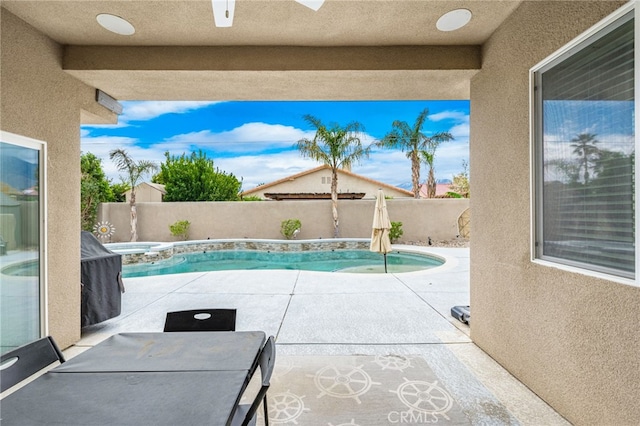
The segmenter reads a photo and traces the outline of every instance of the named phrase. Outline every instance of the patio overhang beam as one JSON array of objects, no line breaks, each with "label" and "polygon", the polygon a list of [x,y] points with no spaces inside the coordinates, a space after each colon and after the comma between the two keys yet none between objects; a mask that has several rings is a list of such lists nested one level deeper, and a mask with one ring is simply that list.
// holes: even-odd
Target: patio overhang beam
[{"label": "patio overhang beam", "polygon": [[227,99],[290,99],[336,100],[349,99],[469,99],[469,80],[481,68],[481,50],[479,46],[408,46],[332,47],[259,46],[217,47],[206,46],[172,47],[66,46],[63,61],[63,70],[88,84],[101,89],[118,99],[174,100]]}]

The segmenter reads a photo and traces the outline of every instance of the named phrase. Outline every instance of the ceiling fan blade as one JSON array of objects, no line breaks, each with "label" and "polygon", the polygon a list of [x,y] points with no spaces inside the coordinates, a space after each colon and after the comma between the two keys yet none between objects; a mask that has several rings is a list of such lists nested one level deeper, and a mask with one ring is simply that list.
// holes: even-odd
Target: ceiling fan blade
[{"label": "ceiling fan blade", "polygon": [[212,0],[212,4],[213,10],[214,20],[216,27],[231,27],[233,23],[234,13],[236,0]]},{"label": "ceiling fan blade", "polygon": [[315,11],[318,11],[321,6],[323,5],[324,1],[325,0],[294,0],[297,2]]}]

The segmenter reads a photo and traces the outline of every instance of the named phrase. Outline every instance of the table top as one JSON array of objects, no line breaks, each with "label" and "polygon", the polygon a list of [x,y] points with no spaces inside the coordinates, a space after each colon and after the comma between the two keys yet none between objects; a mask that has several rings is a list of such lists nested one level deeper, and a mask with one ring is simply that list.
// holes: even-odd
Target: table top
[{"label": "table top", "polygon": [[193,424],[222,425],[228,424],[255,368],[266,337],[264,331],[250,332],[183,332],[161,333],[124,333],[112,336],[101,343],[64,363],[1,400],[0,422],[1,426],[16,425],[183,425]]},{"label": "table top", "polygon": [[266,338],[265,333],[260,331],[249,332],[213,332],[125,333],[114,335],[92,348],[80,354],[57,367],[52,371],[63,372],[173,371],[254,370],[258,356]]},{"label": "table top", "polygon": [[177,372],[153,372],[131,373],[120,372],[100,373],[47,373],[2,400],[1,422],[2,426],[17,425],[23,426],[32,425],[137,425],[225,425],[235,409],[237,397],[242,392],[247,373],[242,371],[181,371]]}]

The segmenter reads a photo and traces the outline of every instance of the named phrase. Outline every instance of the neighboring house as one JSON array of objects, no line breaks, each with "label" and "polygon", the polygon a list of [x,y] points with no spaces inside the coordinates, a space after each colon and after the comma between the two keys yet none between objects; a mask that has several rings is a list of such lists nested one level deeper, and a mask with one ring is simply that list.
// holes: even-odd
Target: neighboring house
[{"label": "neighboring house", "polygon": [[[136,187],[136,202],[162,202],[163,198],[166,193],[165,186],[161,184],[159,184],[148,182],[143,182]],[[126,202],[130,202],[131,194],[131,190],[125,191]]]},{"label": "neighboring house", "polygon": [[[437,183],[436,186],[435,198],[450,198],[446,195],[448,192],[452,192],[451,187],[452,183]],[[427,193],[427,187],[425,183],[420,186],[420,193],[419,191],[420,198],[428,198]]]},{"label": "neighboring house", "polygon": [[[281,200],[308,199],[329,199],[331,192],[331,170],[329,166],[323,165],[273,182],[262,185],[242,193],[242,197],[257,196],[263,199]],[[362,176],[339,168],[338,173],[338,199],[374,199],[379,188],[384,190],[385,196],[395,198],[402,198],[413,197],[413,194],[409,191]]]}]

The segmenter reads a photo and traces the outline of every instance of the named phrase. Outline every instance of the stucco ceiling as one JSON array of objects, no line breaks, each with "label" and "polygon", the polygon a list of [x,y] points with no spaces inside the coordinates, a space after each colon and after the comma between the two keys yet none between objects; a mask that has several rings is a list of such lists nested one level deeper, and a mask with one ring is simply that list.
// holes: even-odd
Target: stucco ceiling
[{"label": "stucco ceiling", "polygon": [[[415,93],[407,97],[416,99],[443,98],[458,99],[468,97],[468,80],[480,67],[480,47],[519,4],[519,0],[498,1],[464,0],[329,0],[316,12],[292,0],[237,0],[233,27],[219,29],[214,25],[211,0],[117,1],[92,0],[48,1],[3,0],[1,6],[65,47],[64,69],[78,78],[121,99],[254,98],[307,99],[392,99],[406,97],[416,79],[426,79],[438,85],[431,94],[427,80],[417,84]],[[442,32],[436,29],[436,21],[444,13],[457,8],[468,8],[474,15],[467,27],[451,32]],[[99,13],[115,14],[128,20],[137,30],[132,36],[116,35],[102,28],[95,19]],[[272,64],[261,74],[265,45],[274,50],[274,57],[283,64],[280,70]],[[181,56],[180,66],[167,69],[158,58],[158,46],[163,46],[165,58]],[[222,47],[246,46],[240,59],[236,56],[232,64]],[[428,61],[432,46],[451,47],[451,54],[440,54],[438,61]],[[392,56],[397,46],[412,46],[423,49]],[[290,55],[292,46],[307,50],[305,54]],[[350,68],[345,46],[358,63]],[[180,49],[185,46],[196,47],[189,58]],[[309,63],[325,63],[323,67],[309,69]],[[156,46],[155,50],[149,60],[146,47]],[[457,49],[456,46],[475,47],[469,60],[469,49]],[[136,57],[136,61],[120,62],[121,57]],[[320,96],[310,89],[323,86]],[[341,72],[346,83],[339,83]],[[253,93],[247,93],[247,87],[253,87]],[[204,63],[203,57],[215,58]]]}]

